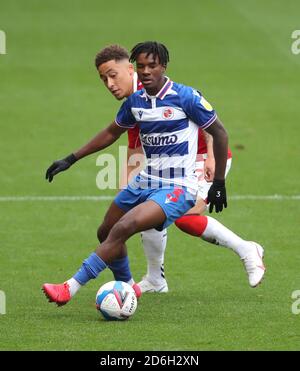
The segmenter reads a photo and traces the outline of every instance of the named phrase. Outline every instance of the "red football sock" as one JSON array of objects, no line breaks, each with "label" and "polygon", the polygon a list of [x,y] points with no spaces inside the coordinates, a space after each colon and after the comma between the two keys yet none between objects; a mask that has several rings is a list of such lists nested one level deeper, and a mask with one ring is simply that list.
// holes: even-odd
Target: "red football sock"
[{"label": "red football sock", "polygon": [[197,236],[200,237],[203,233],[205,230],[207,226],[208,220],[206,216],[204,216],[196,214],[187,214],[189,215],[184,215],[175,221],[175,225],[181,230],[193,236]]}]

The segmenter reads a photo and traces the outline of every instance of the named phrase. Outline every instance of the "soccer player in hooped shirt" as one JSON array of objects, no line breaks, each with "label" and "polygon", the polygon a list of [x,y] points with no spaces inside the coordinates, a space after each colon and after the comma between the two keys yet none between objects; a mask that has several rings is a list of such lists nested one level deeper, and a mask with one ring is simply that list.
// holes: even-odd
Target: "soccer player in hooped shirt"
[{"label": "soccer player in hooped shirt", "polygon": [[[262,267],[259,246],[252,242],[243,240],[212,217],[200,215],[206,208],[205,200],[214,172],[214,165],[207,166],[208,162],[214,162],[212,151],[211,137],[207,136],[208,142],[206,146],[203,131],[199,130],[198,152],[196,165],[196,173],[200,172],[198,179],[198,185],[199,189],[197,202],[195,207],[189,210],[187,214],[177,220],[175,224],[182,230],[192,235],[201,237],[206,241],[231,248],[243,259],[248,276],[250,285],[255,287],[261,279]],[[138,82],[132,66],[129,62],[129,56],[125,49],[117,45],[112,45],[100,51],[96,57],[96,66],[105,85],[118,100],[127,97],[141,86]],[[147,275],[139,284],[143,292],[167,292],[167,283],[161,273],[166,243],[166,234],[153,229],[143,233],[144,248],[148,263]],[[75,153],[76,157],[72,155],[63,160],[56,161],[47,171],[47,177],[51,182],[54,175],[61,171],[65,170],[75,161],[79,158],[79,153]],[[138,126],[133,129],[128,130],[129,144],[128,156],[141,152]],[[99,150],[98,136],[80,150],[82,157]],[[109,265],[117,280],[119,276],[119,262],[115,265]],[[104,239],[106,231],[101,227],[98,234],[100,241]],[[229,152],[226,173],[229,169],[231,160]],[[133,167],[128,167],[128,175],[132,171]],[[212,109],[206,101],[202,98],[208,108]]]},{"label": "soccer player in hooped shirt", "polygon": [[[199,128],[198,133],[198,147],[195,171],[198,177],[198,192],[196,205],[183,216],[178,219],[175,223],[178,228],[187,233],[194,236],[200,237],[205,241],[232,249],[239,255],[245,266],[248,277],[249,283],[252,287],[256,287],[261,280],[265,269],[262,260],[263,250],[261,246],[255,242],[244,240],[216,220],[210,216],[201,215],[206,211],[207,206],[206,201],[209,188],[214,177],[214,158],[212,144],[212,137]],[[148,265],[147,274],[139,284],[142,292],[167,292],[168,288],[166,280],[164,276],[164,255],[166,244],[167,234],[165,230],[161,232],[154,229],[142,233],[142,237],[143,245]],[[123,97],[128,90],[125,83],[121,83],[117,73],[118,69],[115,59],[117,50],[119,55],[125,56],[123,62],[127,68],[122,72],[128,75],[132,73],[128,64],[127,52],[121,47],[114,45],[102,50],[96,57],[96,66],[99,71],[101,78],[109,90],[119,99]],[[128,160],[137,153],[140,154],[140,142],[139,129],[138,124],[135,128],[128,130]],[[231,153],[228,149],[228,156],[226,168],[226,175],[231,167]],[[142,87],[133,74],[133,83],[134,91]],[[202,102],[208,110],[213,110],[210,105],[202,96]],[[128,166],[127,171],[127,175],[136,170],[133,166]],[[173,110],[167,110],[165,114],[167,114]],[[132,82],[129,82],[129,86],[132,86]],[[109,62],[105,63],[108,58]]]},{"label": "soccer player in hooped shirt", "polygon": [[[43,289],[47,297],[59,305],[66,304],[77,291],[90,280],[96,278],[107,266],[119,261],[120,272],[125,282],[130,281],[130,274],[125,247],[125,243],[133,234],[153,228],[161,230],[167,227],[194,206],[197,190],[197,178],[194,172],[197,150],[198,127],[202,128],[212,135],[215,160],[215,177],[207,195],[211,212],[214,207],[218,213],[227,205],[225,183],[225,172],[227,159],[228,143],[226,131],[213,110],[207,110],[201,103],[201,96],[196,90],[173,82],[164,75],[168,59],[168,50],[161,44],[150,42],[138,44],[133,50],[132,58],[136,61],[138,74],[145,89],[132,94],[122,105],[115,121],[95,137],[97,150],[104,149],[118,139],[124,132],[138,124],[147,161],[145,169],[139,173],[129,185],[118,194],[106,214],[102,227],[107,233],[107,239],[85,260],[80,268],[71,279],[60,285],[44,284]],[[76,152],[75,158],[80,159],[86,155],[86,146]]]},{"label": "soccer player in hooped shirt", "polygon": [[[192,208],[183,216],[179,218],[175,221],[175,225],[183,231],[191,235],[200,237],[204,240],[208,242],[230,248],[239,255],[244,264],[248,277],[249,283],[251,287],[257,287],[264,275],[265,271],[265,267],[262,260],[263,256],[263,249],[258,243],[251,241],[245,241],[216,220],[211,217],[200,215],[206,210],[207,204],[207,197],[211,183],[214,178],[214,162],[214,157],[212,147],[212,137],[199,128],[198,133],[198,147],[196,165],[195,171],[198,175],[198,192],[196,205]],[[152,80],[147,76],[151,74],[151,64],[149,64],[149,70],[145,71],[146,67],[142,64],[138,64],[136,57],[140,52],[145,52],[147,56],[152,55],[159,55],[159,45],[149,42],[137,45],[132,51],[130,62],[137,61],[137,69],[138,73],[142,69],[144,75],[139,73],[143,85],[149,84]],[[193,94],[199,96],[202,107],[207,114],[214,112],[211,106],[198,91],[193,90]],[[147,287],[152,287],[151,282],[145,278],[139,284],[143,291],[147,291]],[[164,118],[174,115],[172,106],[162,113]],[[229,149],[225,175],[228,173],[231,165],[231,153]],[[212,205],[210,205],[210,213],[212,210]],[[177,95],[173,91],[171,94]],[[214,144],[214,149],[216,152],[216,147]],[[143,142],[143,134],[141,136]]]}]

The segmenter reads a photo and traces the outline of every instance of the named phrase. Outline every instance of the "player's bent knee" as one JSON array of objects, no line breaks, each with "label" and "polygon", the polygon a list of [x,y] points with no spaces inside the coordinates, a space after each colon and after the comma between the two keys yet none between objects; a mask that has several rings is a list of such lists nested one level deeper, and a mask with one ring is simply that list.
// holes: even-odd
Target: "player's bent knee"
[{"label": "player's bent knee", "polygon": [[100,243],[104,242],[106,239],[109,233],[109,229],[103,224],[101,225],[100,226],[97,231],[97,236]]},{"label": "player's bent knee", "polygon": [[110,236],[114,238],[123,240],[124,242],[131,236],[137,232],[137,223],[133,220],[128,221],[126,220],[121,220],[115,224],[111,231]]},{"label": "player's bent knee", "polygon": [[199,214],[199,215],[203,214],[206,210],[207,209],[207,205],[205,201],[201,199],[198,199],[194,207],[189,210],[186,214]]}]

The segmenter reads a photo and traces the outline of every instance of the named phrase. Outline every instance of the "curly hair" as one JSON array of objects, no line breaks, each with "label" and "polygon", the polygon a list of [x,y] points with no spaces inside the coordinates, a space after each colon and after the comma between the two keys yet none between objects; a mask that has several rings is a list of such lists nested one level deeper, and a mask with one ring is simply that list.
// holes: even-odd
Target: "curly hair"
[{"label": "curly hair", "polygon": [[98,71],[99,66],[102,64],[107,62],[111,60],[119,61],[121,60],[128,59],[129,61],[129,54],[127,50],[119,45],[115,44],[116,45],[111,45],[104,48],[98,52],[95,58],[95,65]]},{"label": "curly hair", "polygon": [[146,57],[148,57],[151,53],[155,59],[157,56],[161,65],[166,66],[169,61],[169,53],[167,48],[162,44],[158,42],[152,41],[147,41],[145,42],[139,43],[133,47],[131,51],[131,55],[129,59],[131,62],[135,62],[139,54],[144,53],[146,53]]}]

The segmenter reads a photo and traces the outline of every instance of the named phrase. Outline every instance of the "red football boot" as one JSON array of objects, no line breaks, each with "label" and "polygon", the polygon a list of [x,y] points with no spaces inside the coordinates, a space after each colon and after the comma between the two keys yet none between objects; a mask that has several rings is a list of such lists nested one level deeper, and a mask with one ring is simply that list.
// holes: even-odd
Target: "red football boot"
[{"label": "red football boot", "polygon": [[132,286],[133,290],[134,289],[137,299],[139,299],[141,297],[142,293],[141,289],[137,283],[134,283]]},{"label": "red football boot", "polygon": [[42,289],[46,296],[49,300],[49,302],[54,302],[59,306],[65,305],[68,301],[70,301],[71,297],[68,283],[66,282],[62,284],[53,284],[45,283],[42,287]]}]

